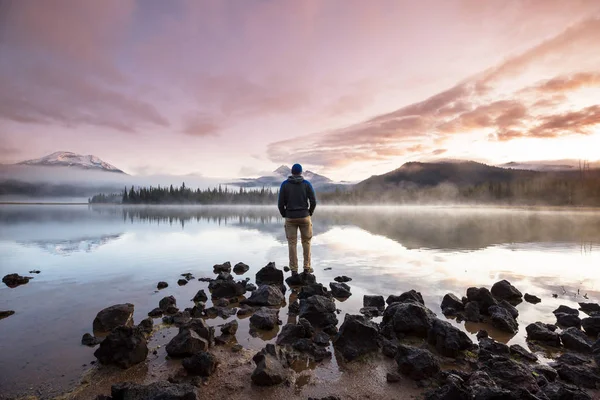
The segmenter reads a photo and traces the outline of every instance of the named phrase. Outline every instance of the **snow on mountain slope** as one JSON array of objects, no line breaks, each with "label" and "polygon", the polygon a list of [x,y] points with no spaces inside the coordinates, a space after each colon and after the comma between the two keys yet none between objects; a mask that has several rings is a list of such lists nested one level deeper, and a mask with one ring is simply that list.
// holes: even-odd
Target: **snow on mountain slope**
[{"label": "snow on mountain slope", "polygon": [[103,161],[98,157],[91,155],[82,155],[71,152],[56,152],[42,158],[24,161],[19,163],[20,165],[43,166],[60,166],[73,167],[90,170],[100,170],[109,172],[124,173],[123,171]]}]

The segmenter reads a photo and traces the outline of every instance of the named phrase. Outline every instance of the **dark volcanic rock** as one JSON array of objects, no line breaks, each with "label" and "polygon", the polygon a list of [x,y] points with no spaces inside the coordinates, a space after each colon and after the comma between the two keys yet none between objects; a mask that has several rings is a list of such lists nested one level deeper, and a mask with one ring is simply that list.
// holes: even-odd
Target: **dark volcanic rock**
[{"label": "dark volcanic rock", "polygon": [[592,352],[594,360],[596,364],[596,365],[600,367],[600,339],[597,339],[594,343],[592,347]]},{"label": "dark volcanic rock", "polygon": [[251,292],[256,290],[257,288],[258,287],[254,284],[249,282],[247,282],[245,286],[246,291],[247,291]]},{"label": "dark volcanic rock", "polygon": [[582,331],[580,329],[573,327],[569,327],[560,333],[561,340],[565,348],[586,353],[590,353],[592,350],[593,341]]},{"label": "dark volcanic rock", "polygon": [[250,317],[250,322],[255,328],[263,330],[269,330],[274,328],[278,323],[278,311],[266,307],[262,307]]},{"label": "dark volcanic rock", "polygon": [[281,331],[277,337],[276,342],[277,345],[291,345],[300,339],[311,338],[314,333],[314,329],[308,320],[301,318],[297,324],[290,323],[283,326]]},{"label": "dark volcanic rock", "polygon": [[283,294],[285,292],[285,288],[283,284],[284,283],[283,272],[282,270],[277,269],[274,262],[271,262],[257,272],[255,281],[257,285],[274,285],[280,288]]},{"label": "dark volcanic rock", "polygon": [[594,312],[596,313],[600,313],[600,305],[596,303],[587,303],[582,302],[578,303],[580,307],[579,309],[589,315]]},{"label": "dark volcanic rock", "polygon": [[233,272],[239,275],[241,275],[247,272],[250,268],[249,266],[244,263],[240,262],[233,267]]},{"label": "dark volcanic rock", "polygon": [[280,354],[280,350],[276,348],[273,344],[267,344],[267,346],[253,357],[253,361],[256,363],[256,367],[251,376],[251,379],[253,383],[259,386],[272,386],[282,383],[287,380],[289,376],[289,372],[287,369],[287,363],[284,357]]},{"label": "dark volcanic rock", "polygon": [[526,293],[525,292],[524,299],[525,301],[534,304],[536,304],[541,302],[541,299],[538,297],[537,296]]},{"label": "dark volcanic rock", "polygon": [[123,368],[128,368],[145,360],[148,353],[147,341],[143,332],[138,327],[122,326],[118,326],[100,343],[100,347],[94,352],[94,356],[103,364],[113,364]]},{"label": "dark volcanic rock", "polygon": [[16,273],[12,273],[14,274],[9,274],[3,277],[2,282],[6,284],[7,287],[13,288],[28,283],[30,279],[33,279],[33,277],[27,277],[21,276]]},{"label": "dark volcanic rock", "polygon": [[481,338],[479,341],[479,348],[480,346],[479,355],[479,360],[490,358],[491,355],[506,356],[510,355],[510,349],[506,344],[498,342],[491,338]]},{"label": "dark volcanic rock", "polygon": [[579,311],[575,309],[564,305],[560,305],[557,309],[552,312],[555,314],[560,313],[571,314],[577,316],[579,315]]},{"label": "dark volcanic rock", "polygon": [[143,332],[148,335],[153,332],[153,319],[149,317],[141,321],[138,325],[138,326],[142,331]]},{"label": "dark volcanic rock", "polygon": [[252,292],[251,296],[247,299],[242,301],[242,304],[247,304],[257,306],[280,306],[285,300],[284,296],[280,290],[277,286],[265,285],[261,285],[258,289]]},{"label": "dark volcanic rock", "polygon": [[194,276],[190,273],[182,273],[181,276],[182,276],[188,281],[192,280],[193,278],[194,280]]},{"label": "dark volcanic rock", "polygon": [[488,338],[488,336],[489,336],[487,331],[482,329],[477,332],[476,337],[479,340],[484,338]]},{"label": "dark volcanic rock", "polygon": [[237,297],[243,295],[246,291],[246,282],[236,282],[232,280],[216,280],[211,283],[212,287],[210,287],[212,298],[230,298]]},{"label": "dark volcanic rock", "polygon": [[156,318],[161,317],[163,314],[163,310],[159,308],[154,308],[156,309],[151,310],[148,314],[149,317]]},{"label": "dark volcanic rock", "polygon": [[205,320],[201,318],[194,318],[187,323],[179,329],[179,334],[187,330],[191,330],[195,332],[198,336],[206,340],[209,345],[213,342],[214,338],[214,333],[215,329],[207,324]]},{"label": "dark volcanic rock", "polygon": [[312,296],[317,295],[326,297],[330,297],[331,295],[323,285],[319,283],[308,285],[302,287],[298,297],[299,300],[306,299]]},{"label": "dark volcanic rock", "polygon": [[283,270],[285,271],[283,272],[289,272],[290,270],[291,269],[287,266],[284,266]]},{"label": "dark volcanic rock", "polygon": [[555,313],[555,314],[557,321],[557,325],[561,326],[562,327],[572,327],[581,328],[581,320],[577,315],[564,313]]},{"label": "dark volcanic rock", "polygon": [[526,327],[527,337],[528,340],[534,340],[538,341],[543,342],[548,345],[559,347],[560,345],[560,338],[558,333],[552,331],[544,324],[540,322],[536,322],[531,324]]},{"label": "dark volcanic rock", "polygon": [[85,333],[82,338],[81,343],[84,345],[92,347],[97,345],[101,343],[103,341],[100,339],[95,337],[88,333]]},{"label": "dark volcanic rock", "polygon": [[543,364],[537,364],[533,366],[533,371],[537,373],[539,375],[543,375],[549,382],[553,382],[556,378],[557,377],[557,373],[555,369],[547,365]]},{"label": "dark volcanic rock", "polygon": [[384,309],[385,307],[385,301],[383,296],[371,295],[364,295],[363,298],[363,307],[374,307],[380,309]]},{"label": "dark volcanic rock", "polygon": [[212,375],[216,370],[218,363],[216,357],[212,354],[205,351],[201,351],[187,358],[182,361],[182,365],[188,373],[188,374],[193,375],[205,376],[206,377]]},{"label": "dark volcanic rock", "polygon": [[481,369],[481,371],[485,372],[499,385],[503,388],[513,391],[516,389],[523,389],[534,393],[538,391],[539,389],[535,378],[531,372],[524,364],[510,359],[502,358],[489,358]]},{"label": "dark volcanic rock", "polygon": [[299,317],[307,319],[313,326],[320,327],[325,327],[329,325],[337,325],[338,321],[335,312],[336,308],[334,302],[329,298],[317,295],[315,295],[308,298],[300,300],[300,306]]},{"label": "dark volcanic rock", "polygon": [[536,362],[539,358],[534,354],[525,349],[524,347],[518,344],[514,344],[510,346],[510,353],[514,355],[517,355],[523,359],[528,360],[526,361]]},{"label": "dark volcanic rock", "polygon": [[299,313],[299,303],[298,299],[296,299],[288,306],[289,314],[296,315]]},{"label": "dark volcanic rock", "polygon": [[499,306],[492,306],[488,308],[488,312],[490,315],[491,321],[493,326],[500,330],[511,333],[516,333],[518,330],[518,324],[514,318],[511,314],[505,307]]},{"label": "dark volcanic rock", "polygon": [[203,289],[202,289],[198,291],[192,300],[194,302],[199,303],[197,302],[202,302],[206,303],[208,301],[208,297]]},{"label": "dark volcanic rock", "polygon": [[133,319],[134,305],[130,303],[120,304],[111,306],[100,311],[95,318],[93,322],[93,329],[95,333],[104,333],[112,331],[115,328],[119,326],[129,326],[133,325]]},{"label": "dark volcanic rock", "polygon": [[440,366],[439,362],[433,354],[429,350],[403,345],[399,345],[396,357],[396,361],[399,367],[399,371],[415,380],[420,380],[432,377],[440,371]]},{"label": "dark volcanic rock", "polygon": [[216,274],[223,272],[228,273],[232,272],[231,271],[231,265],[229,261],[226,262],[222,264],[217,264],[213,266],[213,272]]},{"label": "dark volcanic rock", "polygon": [[468,378],[468,384],[471,390],[471,398],[475,400],[521,400],[514,395],[508,390],[498,387],[488,374],[482,371],[476,371]]},{"label": "dark volcanic rock", "polygon": [[339,276],[334,278],[334,281],[341,283],[344,283],[352,281],[352,278],[351,278],[347,276]]},{"label": "dark volcanic rock", "polygon": [[382,350],[382,352],[386,357],[391,358],[395,358],[395,357],[397,353],[398,349],[397,345],[393,342],[385,338],[381,338]]},{"label": "dark volcanic rock", "polygon": [[586,333],[592,336],[597,337],[600,332],[600,316],[592,316],[594,317],[589,317],[582,319],[582,326]]},{"label": "dark volcanic rock", "polygon": [[15,312],[15,311],[10,310],[6,310],[4,311],[0,311],[0,319],[6,318],[16,313]]},{"label": "dark volcanic rock", "polygon": [[187,284],[189,282],[185,279],[179,279],[177,282],[179,286],[183,286]]},{"label": "dark volcanic rock", "polygon": [[384,313],[382,324],[382,330],[385,325],[390,325],[396,333],[426,337],[435,317],[434,313],[423,305],[417,302],[410,301],[405,303],[396,303],[388,306]]},{"label": "dark volcanic rock", "polygon": [[313,342],[318,345],[323,346],[328,346],[330,341],[331,340],[329,335],[324,332],[318,332],[313,338]]},{"label": "dark volcanic rock", "polygon": [[474,301],[478,303],[479,307],[480,313],[487,315],[489,315],[488,311],[489,307],[496,305],[498,303],[491,293],[488,289],[483,287],[479,288],[473,287],[467,288],[467,297],[470,302]]},{"label": "dark volcanic rock", "polygon": [[503,308],[507,310],[515,320],[518,318],[519,314],[517,308],[505,300],[501,300],[498,302],[498,306]]},{"label": "dark volcanic rock", "polygon": [[595,389],[600,382],[600,376],[590,367],[583,365],[579,365],[559,364],[556,368],[559,377],[566,382],[572,383],[580,387],[583,387],[591,389]]},{"label": "dark volcanic rock", "polygon": [[441,309],[444,315],[455,315],[459,311],[464,310],[464,305],[461,300],[457,298],[454,294],[448,292],[443,298],[441,305]]},{"label": "dark volcanic rock", "polygon": [[176,306],[176,299],[172,296],[167,296],[169,297],[165,297],[159,301],[159,308],[165,311],[171,306]]},{"label": "dark volcanic rock", "polygon": [[462,331],[449,323],[436,318],[434,317],[431,328],[428,333],[428,342],[435,347],[438,352],[444,356],[449,357],[455,357],[459,355],[461,351],[469,349],[473,344],[470,338]]},{"label": "dark volcanic rock", "polygon": [[234,335],[235,335],[238,329],[238,324],[237,320],[233,320],[223,325],[220,329],[223,334]]},{"label": "dark volcanic rock", "polygon": [[554,382],[546,385],[542,388],[542,392],[547,396],[548,400],[592,400],[592,397],[582,390],[574,386],[564,384],[560,382]]},{"label": "dark volcanic rock", "polygon": [[337,298],[347,298],[351,296],[350,288],[351,287],[344,283],[336,283],[332,282],[329,284],[331,291],[332,295]]},{"label": "dark volcanic rock", "polygon": [[200,351],[205,351],[208,349],[209,345],[208,341],[200,336],[194,331],[190,329],[182,329],[166,346],[167,353],[172,357],[189,357]]},{"label": "dark volcanic rock", "polygon": [[[216,281],[222,280],[229,281],[234,279],[232,275],[230,273],[226,272],[220,272],[217,276],[215,280]],[[213,289],[212,288],[214,285],[214,281],[209,284],[209,289]]]},{"label": "dark volcanic rock", "polygon": [[167,287],[168,287],[168,283],[163,281],[159,281],[157,285],[157,289],[163,289]]},{"label": "dark volcanic rock", "polygon": [[395,303],[416,302],[424,305],[424,301],[422,296],[420,292],[416,292],[415,290],[410,290],[410,291],[403,293],[399,296],[391,295],[386,299],[386,304],[391,305]]},{"label": "dark volcanic rock", "polygon": [[386,381],[389,383],[393,383],[400,382],[402,378],[401,377],[398,373],[394,372],[388,372],[386,376]]},{"label": "dark volcanic rock", "polygon": [[316,344],[310,339],[306,338],[301,339],[293,343],[292,348],[296,351],[300,352],[307,355],[312,359],[318,362],[330,357],[331,357],[331,353],[323,347]]},{"label": "dark volcanic rock", "polygon": [[246,304],[243,304],[239,309],[237,312],[237,316],[239,317],[243,317],[252,314],[255,310],[255,308],[250,306]]},{"label": "dark volcanic rock", "polygon": [[425,400],[470,400],[471,398],[469,391],[463,380],[459,377],[455,375],[452,375],[447,378],[447,381],[444,385],[437,389],[429,392],[425,395]]},{"label": "dark volcanic rock", "polygon": [[112,400],[147,400],[151,399],[160,400],[197,400],[196,388],[190,384],[173,384],[168,382],[160,381],[146,385],[142,385],[130,382],[118,383],[112,386],[111,391]]},{"label": "dark volcanic rock", "polygon": [[364,315],[365,317],[369,318],[373,318],[378,317],[383,315],[383,310],[379,308],[375,307],[364,307],[359,310],[359,313]]},{"label": "dark volcanic rock", "polygon": [[491,294],[498,299],[502,299],[510,301],[511,300],[519,300],[523,297],[521,292],[506,280],[502,280],[497,282],[492,286],[491,290]]},{"label": "dark volcanic rock", "polygon": [[464,312],[464,316],[467,321],[474,322],[479,322],[483,319],[480,313],[479,303],[472,301],[467,303],[465,306]]},{"label": "dark volcanic rock", "polygon": [[314,284],[316,283],[316,277],[312,274],[302,272],[304,273],[299,273],[295,275],[291,275],[290,277],[286,278],[285,282],[291,287],[298,286],[304,286]]},{"label": "dark volcanic rock", "polygon": [[344,321],[340,328],[338,335],[334,339],[333,343],[336,350],[340,352],[347,361],[351,361],[359,357],[371,352],[377,351],[379,347],[378,344],[379,330],[377,325],[361,315],[354,315],[346,314]]}]

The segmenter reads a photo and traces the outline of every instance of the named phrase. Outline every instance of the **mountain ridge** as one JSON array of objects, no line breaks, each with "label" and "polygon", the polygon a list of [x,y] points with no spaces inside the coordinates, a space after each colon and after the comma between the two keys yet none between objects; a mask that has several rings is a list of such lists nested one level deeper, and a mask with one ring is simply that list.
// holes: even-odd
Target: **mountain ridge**
[{"label": "mountain ridge", "polygon": [[66,167],[70,167],[88,170],[94,170],[125,174],[125,172],[93,155],[83,155],[67,151],[58,151],[40,158],[27,160],[17,163],[17,165],[40,166],[44,166],[53,167],[57,166]]}]

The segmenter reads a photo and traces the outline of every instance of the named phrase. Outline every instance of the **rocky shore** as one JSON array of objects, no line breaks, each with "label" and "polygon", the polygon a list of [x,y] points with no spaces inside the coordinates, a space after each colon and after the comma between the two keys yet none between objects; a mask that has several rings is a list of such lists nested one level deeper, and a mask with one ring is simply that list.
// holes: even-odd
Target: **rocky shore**
[{"label": "rocky shore", "polygon": [[[600,304],[579,302],[579,310],[563,305],[553,311],[557,321],[540,321],[525,326],[528,348],[515,344],[509,346],[495,340],[484,330],[478,331],[476,341],[447,320],[476,322],[511,334],[520,329],[517,305],[524,300],[536,304],[544,300],[530,294],[523,294],[507,280],[496,282],[491,288],[473,287],[467,289],[464,296],[447,293],[441,303],[442,317],[425,306],[422,294],[416,291],[381,295],[365,295],[359,313],[340,315],[335,302],[352,296],[351,277],[341,276],[325,286],[312,274],[301,274],[284,278],[284,272],[271,263],[255,272],[255,284],[248,278],[237,280],[234,275],[245,275],[251,268],[242,262],[232,266],[228,262],[214,266],[215,278],[198,278],[208,284],[208,290],[201,289],[189,300],[166,295],[137,325],[133,320],[135,306],[129,303],[113,305],[99,311],[92,322],[93,334],[85,333],[80,343],[94,348],[97,365],[81,386],[62,397],[66,399],[121,399],[278,398],[344,399],[349,398],[422,398],[430,400],[493,399],[583,400],[597,398],[600,384]],[[277,336],[259,352],[246,349],[236,338],[239,326],[236,318],[249,318],[251,336],[280,327]],[[321,385],[318,376],[300,391],[295,390],[307,375],[297,365],[318,365],[331,361],[334,356],[342,372],[336,381]],[[550,363],[539,362],[540,356],[547,348],[562,353]],[[176,279],[180,287],[197,279],[188,273]],[[217,327],[207,322],[217,316],[227,321]],[[159,335],[169,340],[165,346],[156,345]],[[169,282],[158,282],[157,290],[168,287]],[[289,289],[292,293],[288,306],[285,295]]]}]

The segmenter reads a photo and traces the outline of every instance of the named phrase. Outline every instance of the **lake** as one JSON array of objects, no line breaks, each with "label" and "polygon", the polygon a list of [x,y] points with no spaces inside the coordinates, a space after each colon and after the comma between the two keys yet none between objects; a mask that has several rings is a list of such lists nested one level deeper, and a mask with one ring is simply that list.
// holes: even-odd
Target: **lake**
[{"label": "lake", "polygon": [[[212,266],[229,260],[233,264],[242,261],[251,267],[246,275],[253,281],[256,272],[272,260],[281,268],[287,264],[287,246],[282,221],[275,207],[135,207],[72,205],[0,205],[0,276],[15,273],[35,277],[28,284],[12,288],[0,286],[0,310],[15,310],[15,314],[0,321],[0,393],[11,395],[28,393],[44,397],[58,394],[75,386],[94,358],[94,349],[80,345],[82,334],[92,331],[92,322],[98,311],[110,305],[127,302],[135,304],[135,323],[140,322],[163,296],[175,295],[180,309],[192,306],[191,299],[198,290],[207,288],[207,284],[194,279],[184,286],[175,284],[182,273],[191,272],[196,278],[213,277]],[[524,302],[518,305],[520,332],[513,336],[494,331],[490,326],[448,320],[472,336],[483,327],[499,341],[526,345],[523,327],[534,321],[555,322],[552,311],[561,304],[577,307],[577,301],[600,301],[600,213],[592,210],[573,211],[563,210],[455,207],[319,207],[313,218],[313,266],[318,281],[326,285],[339,275],[351,276],[352,296],[343,302],[336,301],[341,325],[344,313],[358,313],[364,294],[391,295],[414,289],[422,293],[427,306],[444,319],[439,306],[443,296],[450,292],[461,298],[470,286],[490,287],[496,280],[507,279],[522,292],[537,295],[543,301],[536,305]],[[246,348],[258,350],[277,333],[252,337],[247,319],[241,319],[236,340]],[[169,287],[160,291],[156,290],[157,281],[168,281]],[[283,308],[279,317],[286,323],[288,313]],[[335,357],[326,368],[336,371]],[[218,318],[208,321],[212,326],[224,321]],[[39,275],[27,273],[33,269],[42,271]]]}]

